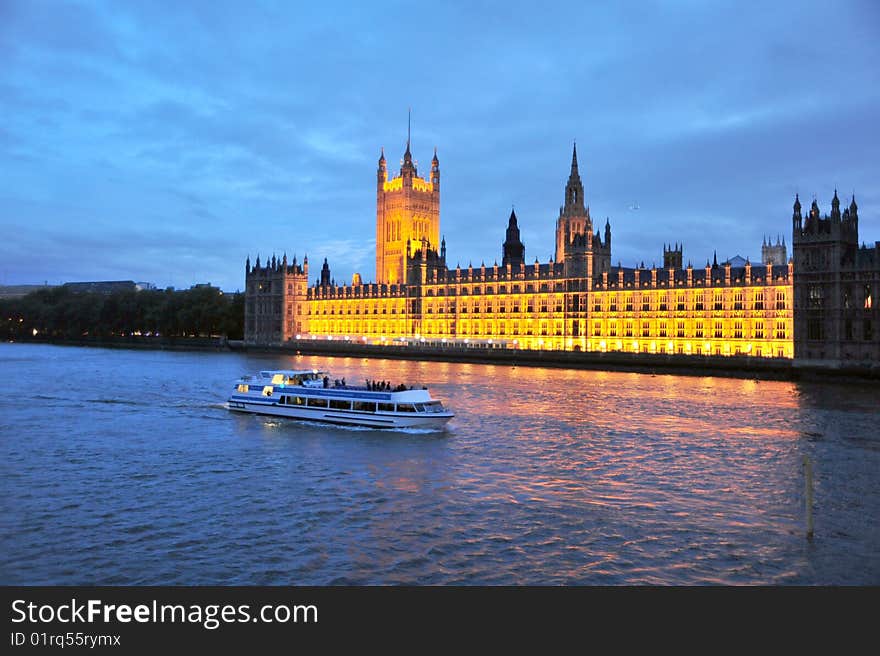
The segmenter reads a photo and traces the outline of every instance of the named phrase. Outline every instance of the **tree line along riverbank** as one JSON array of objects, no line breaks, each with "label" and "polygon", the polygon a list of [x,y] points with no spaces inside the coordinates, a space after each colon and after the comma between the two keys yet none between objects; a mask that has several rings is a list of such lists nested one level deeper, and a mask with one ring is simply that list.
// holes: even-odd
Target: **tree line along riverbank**
[{"label": "tree line along riverbank", "polygon": [[195,338],[224,337],[231,339],[243,338],[244,293],[225,294],[216,287],[199,286],[186,290],[129,290],[110,293],[80,292],[61,286],[39,290],[18,298],[0,299],[0,332],[6,340],[20,341],[36,338],[50,340],[95,340],[125,337]]}]

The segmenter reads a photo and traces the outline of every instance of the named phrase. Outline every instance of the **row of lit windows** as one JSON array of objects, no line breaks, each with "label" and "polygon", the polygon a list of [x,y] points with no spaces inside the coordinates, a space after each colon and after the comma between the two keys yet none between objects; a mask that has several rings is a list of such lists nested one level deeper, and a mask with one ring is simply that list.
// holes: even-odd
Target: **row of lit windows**
[{"label": "row of lit windows", "polygon": [[433,322],[429,321],[424,323],[423,334],[430,336],[436,335],[465,336],[489,336],[524,335],[563,336],[563,324],[562,320],[548,321],[502,321],[487,321]]},{"label": "row of lit windows", "polygon": [[620,293],[594,294],[593,307],[594,312],[676,311],[735,310],[751,310],[755,311],[788,309],[788,296],[784,290],[756,290],[742,290],[736,289],[725,294],[722,290],[709,290],[693,293],[680,292],[640,293]]},{"label": "row of lit windows", "polygon": [[699,339],[705,337],[743,339],[787,339],[791,333],[790,321],[785,320],[748,322],[739,320],[735,321],[699,321],[694,322],[676,321],[635,322],[631,321],[620,322],[612,320],[607,322],[593,321],[592,333],[593,337],[674,337],[685,338],[690,337]]},{"label": "row of lit windows", "polygon": [[536,312],[545,313],[552,312],[563,313],[564,306],[562,297],[546,298],[529,298],[505,299],[467,302],[463,301],[459,304],[452,302],[447,304],[426,302],[425,307],[426,314],[484,313],[491,314],[496,312],[501,314],[512,313],[532,313]]},{"label": "row of lit windows", "polygon": [[565,291],[564,281],[555,281],[557,282],[525,283],[500,284],[496,286],[491,284],[487,285],[475,285],[471,287],[464,285],[457,291],[455,286],[427,287],[425,291],[426,296],[485,295],[493,295],[497,293],[501,295],[508,294],[561,292]]},{"label": "row of lit windows", "polygon": [[313,334],[339,334],[350,335],[359,334],[382,335],[394,335],[405,334],[407,330],[405,321],[373,321],[369,322],[353,321],[340,321],[314,320],[309,323],[309,331]]},{"label": "row of lit windows", "polygon": [[603,339],[592,342],[587,346],[589,350],[602,352],[611,351],[638,353],[694,355],[740,356],[793,358],[793,347],[789,344],[782,344],[770,342],[758,343],[741,342],[737,343],[711,341],[689,342],[673,341],[607,340]]},{"label": "row of lit windows", "polygon": [[314,303],[310,304],[309,310],[310,315],[314,316],[323,315],[335,315],[352,314],[356,315],[365,314],[404,314],[404,304],[402,300],[397,300],[393,303],[379,305],[371,304],[365,307],[363,303],[354,303],[348,302],[342,303],[336,302]]}]

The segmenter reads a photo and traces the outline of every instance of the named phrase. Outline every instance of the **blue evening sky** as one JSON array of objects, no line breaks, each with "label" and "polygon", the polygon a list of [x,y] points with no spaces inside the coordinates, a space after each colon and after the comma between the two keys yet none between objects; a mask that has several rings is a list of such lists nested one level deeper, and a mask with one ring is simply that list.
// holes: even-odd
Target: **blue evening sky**
[{"label": "blue evening sky", "polygon": [[350,281],[353,271],[374,279],[376,163],[381,145],[395,171],[405,146],[408,107],[412,107],[412,148],[425,176],[436,144],[441,166],[441,222],[451,266],[498,260],[512,203],[520,220],[528,261],[553,255],[554,227],[576,138],[581,174],[595,224],[612,221],[614,263],[661,262],[663,242],[683,241],[685,260],[701,266],[717,247],[719,260],[737,254],[758,259],[763,234],[791,236],[791,207],[796,190],[807,205],[815,194],[827,213],[835,186],[847,205],[854,189],[860,209],[860,238],[872,244],[880,233],[880,2],[471,2],[68,2],[60,0],[0,0],[0,284],[129,279],[182,288],[208,281],[230,291],[243,288],[245,256],[309,254],[313,267],[328,256],[336,281]]}]

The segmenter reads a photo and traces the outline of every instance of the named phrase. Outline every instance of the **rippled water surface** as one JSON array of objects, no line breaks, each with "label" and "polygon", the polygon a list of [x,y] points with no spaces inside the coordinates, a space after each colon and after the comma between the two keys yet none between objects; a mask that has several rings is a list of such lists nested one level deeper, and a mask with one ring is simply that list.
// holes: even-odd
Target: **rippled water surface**
[{"label": "rippled water surface", "polygon": [[[810,384],[407,361],[98,349],[2,343],[0,353],[0,584],[604,584],[711,583],[880,584],[880,390],[876,387]],[[444,433],[411,433],[339,428],[228,413],[223,404],[238,375],[272,367],[325,368],[352,383],[368,378],[426,384],[458,414]],[[803,455],[811,457],[815,472],[815,540],[805,540]]]}]

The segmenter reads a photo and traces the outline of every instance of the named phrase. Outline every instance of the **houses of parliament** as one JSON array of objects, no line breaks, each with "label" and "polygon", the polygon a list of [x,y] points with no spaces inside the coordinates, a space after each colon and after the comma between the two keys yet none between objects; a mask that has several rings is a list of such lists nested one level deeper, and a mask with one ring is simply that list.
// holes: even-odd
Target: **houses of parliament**
[{"label": "houses of parliament", "polygon": [[858,245],[858,208],[854,199],[842,213],[836,191],[830,216],[822,217],[815,199],[804,217],[799,198],[795,199],[792,216],[793,256],[788,259],[784,243],[763,244],[761,262],[715,260],[698,267],[684,266],[682,245],[663,246],[663,267],[624,267],[611,265],[612,233],[608,219],[600,229],[593,223],[579,172],[576,145],[555,227],[555,256],[548,262],[528,261],[515,213],[509,213],[499,264],[449,268],[440,228],[440,165],[435,148],[428,177],[420,177],[408,140],[399,173],[390,175],[383,151],[378,161],[376,185],[376,282],[363,282],[357,273],[350,284],[335,282],[326,257],[314,282],[310,282],[309,261],[272,257],[264,263],[246,261],[245,342],[258,345],[273,345],[301,339],[340,339],[374,344],[419,343],[449,347],[527,349],[784,358],[827,364],[880,361],[880,319],[876,300],[880,291],[880,241],[871,247]]}]

